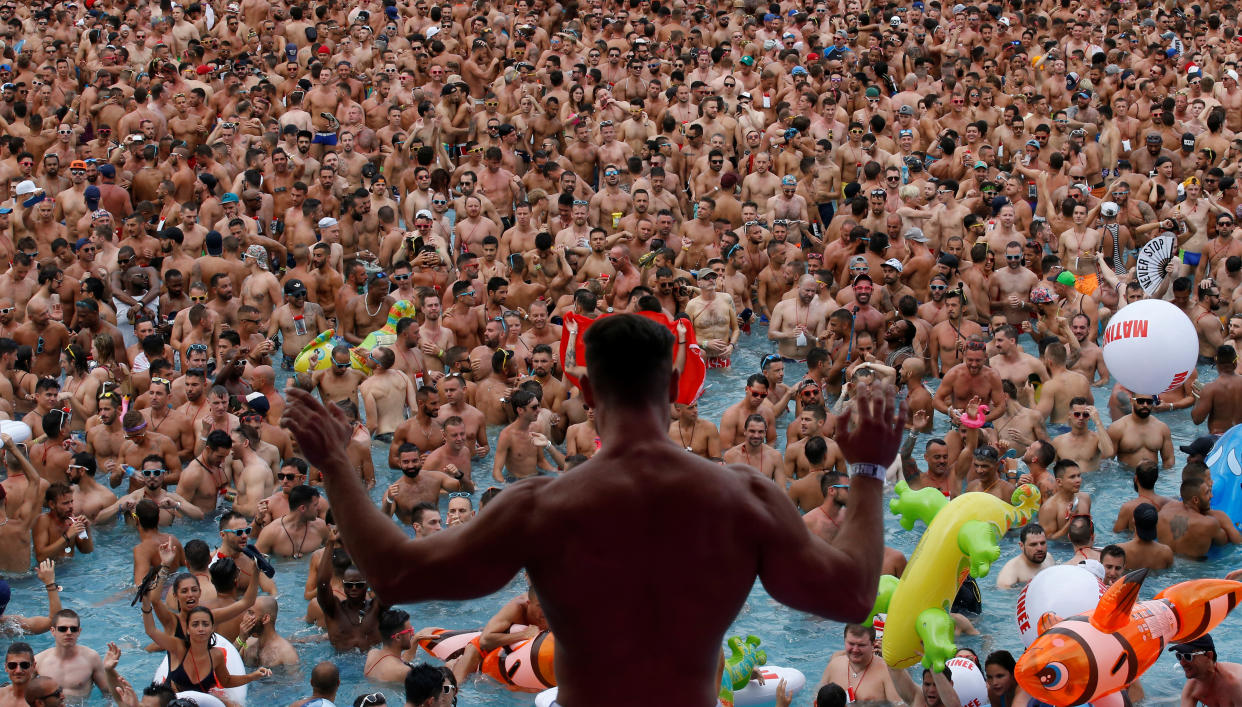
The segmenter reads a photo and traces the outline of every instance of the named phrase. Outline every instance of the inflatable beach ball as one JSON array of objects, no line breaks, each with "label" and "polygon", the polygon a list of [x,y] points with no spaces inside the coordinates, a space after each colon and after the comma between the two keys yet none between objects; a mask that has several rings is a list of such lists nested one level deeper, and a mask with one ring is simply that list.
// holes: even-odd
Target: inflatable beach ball
[{"label": "inflatable beach ball", "polygon": [[957,657],[944,662],[951,672],[953,687],[958,696],[961,707],[986,707],[989,703],[986,678],[975,663],[967,658]]},{"label": "inflatable beach ball", "polygon": [[1103,356],[1109,371],[1126,389],[1140,395],[1156,395],[1170,391],[1183,384],[1195,369],[1198,353],[1198,337],[1191,321],[1182,311],[1172,304],[1163,300],[1145,299],[1127,305],[1110,319],[1104,331],[1103,342]]},{"label": "inflatable beach ball", "polygon": [[1049,612],[1063,618],[1089,612],[1095,608],[1105,589],[1104,585],[1096,575],[1084,567],[1076,565],[1057,565],[1041,571],[1023,588],[1017,599],[1015,617],[1018,628],[1025,645],[1030,646],[1038,636],[1038,626],[1040,617]]}]

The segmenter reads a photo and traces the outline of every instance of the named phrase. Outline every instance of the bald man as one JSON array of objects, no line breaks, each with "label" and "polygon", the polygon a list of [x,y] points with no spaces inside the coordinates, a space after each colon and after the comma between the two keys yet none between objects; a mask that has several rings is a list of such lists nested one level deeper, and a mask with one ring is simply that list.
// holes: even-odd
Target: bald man
[{"label": "bald man", "polygon": [[274,667],[284,665],[295,665],[299,663],[299,656],[290,642],[276,632],[276,626],[278,607],[276,599],[270,596],[264,595],[256,598],[255,602],[244,614],[241,624],[241,635],[245,640],[243,658],[247,664]]},{"label": "bald man", "polygon": [[27,321],[14,331],[13,337],[19,344],[30,346],[34,353],[31,369],[34,374],[41,377],[46,376],[59,377],[61,373],[60,364],[61,352],[70,341],[70,333],[63,324],[50,318],[50,311],[47,302],[39,300],[29,302],[26,308]]}]

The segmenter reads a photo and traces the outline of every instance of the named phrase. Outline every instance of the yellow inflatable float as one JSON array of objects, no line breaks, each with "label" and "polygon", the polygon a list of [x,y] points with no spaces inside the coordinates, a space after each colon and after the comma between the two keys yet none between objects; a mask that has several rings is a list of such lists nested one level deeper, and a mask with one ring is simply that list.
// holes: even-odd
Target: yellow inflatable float
[{"label": "yellow inflatable float", "polygon": [[[407,300],[399,300],[391,306],[385,324],[380,328],[369,333],[358,347],[351,348],[351,367],[370,376],[371,368],[366,354],[372,350],[381,346],[389,346],[396,342],[396,326],[402,318],[414,318],[416,310],[414,304]],[[294,370],[301,373],[327,369],[331,364],[331,352],[336,345],[346,343],[340,339],[334,340],[335,330],[329,329],[319,334],[304,347],[295,358]]]},{"label": "yellow inflatable float", "polygon": [[916,520],[922,520],[927,526],[900,580],[890,575],[882,577],[875,607],[867,623],[878,613],[887,613],[881,654],[888,666],[906,668],[919,662],[936,673],[955,655],[954,624],[949,612],[952,602],[968,573],[975,578],[985,577],[1000,554],[998,541],[1009,529],[1023,525],[1038,511],[1041,495],[1035,486],[1026,483],[1015,490],[1009,503],[985,493],[971,491],[949,502],[938,488],[926,487],[913,492],[903,480],[896,485],[897,498],[890,500],[890,509],[901,518],[902,527],[911,531]]}]

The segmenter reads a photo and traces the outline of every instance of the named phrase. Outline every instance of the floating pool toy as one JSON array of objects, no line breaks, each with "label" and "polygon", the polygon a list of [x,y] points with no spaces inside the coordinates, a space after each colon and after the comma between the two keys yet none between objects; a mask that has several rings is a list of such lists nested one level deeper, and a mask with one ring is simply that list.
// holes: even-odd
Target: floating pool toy
[{"label": "floating pool toy", "polygon": [[183,691],[176,693],[176,697],[192,701],[198,707],[226,707],[225,703],[213,695],[197,691]]},{"label": "floating pool toy", "polygon": [[555,643],[551,632],[544,631],[533,637],[508,646],[503,646],[491,651],[484,656],[481,667],[481,672],[514,691],[539,692],[556,685],[554,670]]},{"label": "floating pool toy", "polygon": [[977,579],[986,576],[1000,555],[999,540],[1009,529],[1023,525],[1039,510],[1040,493],[1034,485],[1024,484],[1013,491],[1012,505],[989,494],[978,492],[966,493],[949,502],[937,488],[928,487],[913,492],[904,480],[896,485],[897,498],[890,500],[890,510],[899,515],[902,528],[912,530],[917,519],[928,525],[900,580],[890,576],[882,577],[876,603],[867,624],[879,613],[886,613],[882,655],[887,665],[897,668],[910,667],[921,660],[924,666],[938,673],[955,652],[954,623],[949,614],[952,602],[967,574]]},{"label": "floating pool toy", "polygon": [[[226,657],[226,666],[230,674],[236,676],[245,675],[249,672],[246,667],[238,650],[230,640],[217,633],[214,636],[215,648],[220,648],[224,650]],[[243,685],[238,687],[228,688],[222,688],[223,692],[232,703],[244,705],[247,697],[248,685]],[[168,669],[168,658],[167,653],[155,671],[152,682],[157,683],[163,683],[167,679]],[[202,702],[199,707],[206,707]]]},{"label": "floating pool toy", "polygon": [[[688,352],[678,383],[678,394],[675,402],[686,404],[693,402],[702,394],[706,375],[706,364],[702,351],[697,342],[693,327],[690,322],[685,321]],[[584,338],[586,330],[592,323],[610,315],[605,314],[595,319],[590,319],[569,311],[564,314],[564,322],[574,321],[578,322],[578,331],[575,343],[575,365],[585,367],[586,359]],[[676,334],[676,321],[670,319],[662,313],[644,312],[636,313],[664,326]],[[565,361],[569,337],[568,326],[562,328],[562,336],[559,349],[559,360]],[[575,386],[579,385],[578,377],[565,372],[566,378]],[[674,340],[674,357],[677,345]]]},{"label": "floating pool toy", "polygon": [[301,373],[306,373],[318,370],[324,370],[331,366],[331,354],[334,344],[333,339],[335,332],[332,328],[320,333],[313,339],[305,345],[295,358],[294,365],[294,371]]},{"label": "floating pool toy", "polygon": [[1061,616],[1070,616],[1089,612],[1094,610],[1105,590],[1105,585],[1096,575],[1080,565],[1057,565],[1041,571],[1023,587],[1016,603],[1015,617],[1018,629],[1025,644],[1029,646],[1038,637],[1038,619],[1048,612]]},{"label": "floating pool toy", "polygon": [[477,640],[483,633],[479,630],[451,630],[439,629],[434,632],[433,637],[419,641],[419,645],[430,654],[442,661],[446,661],[460,657],[466,648],[473,642],[478,648]]},{"label": "floating pool toy", "polygon": [[1107,589],[1094,611],[1063,619],[1051,613],[1038,619],[1039,636],[1016,663],[1015,679],[1034,700],[1061,707],[1091,703],[1099,707],[1120,707],[1123,701],[1120,693],[1155,663],[1167,644],[1191,641],[1215,628],[1242,599],[1242,583],[1220,579],[1201,579],[1178,583],[1157,594],[1151,601],[1136,602],[1148,570],[1133,571]]},{"label": "floating pool toy", "polygon": [[407,300],[399,300],[391,306],[385,323],[382,327],[369,333],[360,344],[361,348],[369,351],[381,346],[390,346],[395,343],[397,334],[396,327],[401,318],[413,318],[415,314],[415,307],[413,303]]},{"label": "floating pool toy", "polygon": [[750,681],[754,669],[767,663],[766,652],[760,649],[761,639],[753,635],[747,635],[745,639],[736,636],[727,638],[726,643],[729,653],[725,658],[719,694],[720,701],[725,705],[733,705],[734,691],[744,689]]},{"label": "floating pool toy", "polygon": [[1111,317],[1105,330],[1102,347],[1104,359],[1109,371],[1124,388],[1141,395],[1156,395],[1168,392],[1184,384],[1189,376],[1194,372],[1198,354],[1198,337],[1194,326],[1184,312],[1169,302],[1157,299],[1143,299],[1127,305]]},{"label": "floating pool toy", "polygon": [[1242,425],[1237,425],[1230,429],[1219,438],[1207,456],[1205,462],[1209,468],[1213,482],[1211,508],[1224,511],[1238,528],[1242,528]]},{"label": "floating pool toy", "polygon": [[951,673],[951,679],[954,690],[958,696],[961,707],[983,707],[990,704],[986,680],[984,676],[976,664],[970,658],[956,657],[945,662]]},{"label": "floating pool toy", "polygon": [[32,435],[31,427],[24,422],[11,420],[2,420],[0,423],[0,433],[6,434],[11,438],[14,443],[23,443],[30,439]]},{"label": "floating pool toy", "polygon": [[733,707],[775,707],[777,688],[781,680],[785,680],[787,694],[794,696],[806,686],[806,679],[803,673],[795,669],[776,666],[763,666],[757,670],[763,679],[763,684],[757,679],[751,680],[745,687],[733,693]]}]

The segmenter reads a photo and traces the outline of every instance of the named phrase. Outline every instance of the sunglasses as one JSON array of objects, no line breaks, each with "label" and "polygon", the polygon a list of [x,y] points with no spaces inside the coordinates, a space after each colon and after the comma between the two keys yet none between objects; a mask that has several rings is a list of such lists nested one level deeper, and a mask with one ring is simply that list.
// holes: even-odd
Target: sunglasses
[{"label": "sunglasses", "polygon": [[361,589],[366,587],[366,581],[343,581],[342,586],[346,589]]},{"label": "sunglasses", "polygon": [[252,531],[252,526],[247,526],[243,528],[231,529],[222,529],[221,533],[222,532],[229,533],[235,535],[235,536],[250,535]]},{"label": "sunglasses", "polygon": [[208,298],[206,295],[199,296],[195,296],[191,295],[190,297],[190,301],[199,303],[206,302]]},{"label": "sunglasses", "polygon": [[276,475],[277,480],[296,480],[301,474],[295,473],[282,473],[278,472]]},{"label": "sunglasses", "polygon": [[341,369],[345,369],[350,367],[351,363],[350,361],[341,362],[333,360],[333,364],[335,368]]},{"label": "sunglasses", "polygon": [[1203,650],[1205,651],[1183,652],[1178,652],[1175,654],[1179,662],[1189,662],[1199,655],[1206,655],[1209,651]]},{"label": "sunglasses", "polygon": [[472,495],[468,492],[451,492],[449,495],[449,499],[460,498],[465,498],[469,499]]},{"label": "sunglasses", "polygon": [[1072,412],[1072,416],[1078,419],[1086,419],[1091,415],[1087,412]]},{"label": "sunglasses", "polygon": [[7,668],[10,670],[25,670],[31,667],[32,663],[28,661],[11,661],[7,663]]},{"label": "sunglasses", "polygon": [[[154,469],[142,469],[140,474],[144,477],[157,477],[165,474],[165,470],[161,468]],[[145,436],[146,435],[127,435],[128,439]]]},{"label": "sunglasses", "polygon": [[1024,256],[1020,255],[1006,255],[1006,260],[1012,262],[1017,261],[1021,261]]},{"label": "sunglasses", "polygon": [[57,626],[56,628],[57,632],[62,633],[78,633],[80,630],[80,625],[73,626]]},{"label": "sunglasses", "polygon": [[763,392],[749,391],[751,396],[757,399],[764,399],[769,396],[767,392]]},{"label": "sunglasses", "polygon": [[369,705],[387,704],[385,696],[381,693],[377,692],[366,695],[361,700],[360,705],[364,706]]},{"label": "sunglasses", "polygon": [[410,274],[404,274],[402,275],[396,275],[392,276],[393,281],[402,282],[409,280],[411,276]]}]

